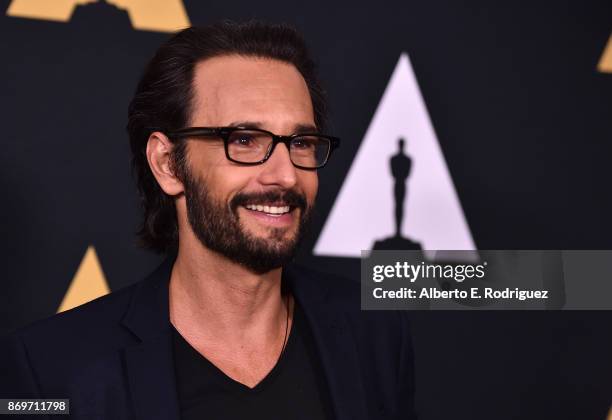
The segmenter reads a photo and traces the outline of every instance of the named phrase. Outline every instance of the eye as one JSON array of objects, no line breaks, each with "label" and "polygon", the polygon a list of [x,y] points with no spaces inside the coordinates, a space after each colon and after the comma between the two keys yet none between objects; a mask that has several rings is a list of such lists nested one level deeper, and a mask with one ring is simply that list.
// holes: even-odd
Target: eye
[{"label": "eye", "polygon": [[314,147],[317,141],[318,140],[314,137],[300,137],[292,140],[291,144],[292,148],[297,149],[306,150],[304,149],[309,149]]},{"label": "eye", "polygon": [[253,146],[255,142],[255,139],[253,135],[249,133],[239,132],[241,133],[233,133],[228,142],[232,145],[246,147]]}]

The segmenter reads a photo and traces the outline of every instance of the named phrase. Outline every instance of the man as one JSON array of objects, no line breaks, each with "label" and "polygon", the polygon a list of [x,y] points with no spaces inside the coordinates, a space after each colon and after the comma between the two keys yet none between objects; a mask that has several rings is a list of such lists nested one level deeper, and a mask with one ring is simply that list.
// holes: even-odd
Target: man
[{"label": "man", "polygon": [[289,264],[307,225],[318,188],[317,170],[326,164],[339,139],[323,134],[325,111],[323,94],[301,37],[290,27],[252,22],[186,29],[169,40],[149,63],[130,106],[128,128],[133,154],[133,163],[145,211],[140,238],[146,247],[168,254],[168,260],[144,281],[14,333],[2,344],[2,398],[68,398],[73,419],[236,419],[240,418],[329,419],[412,418],[412,352],[404,315],[360,311],[359,290],[354,283]]}]

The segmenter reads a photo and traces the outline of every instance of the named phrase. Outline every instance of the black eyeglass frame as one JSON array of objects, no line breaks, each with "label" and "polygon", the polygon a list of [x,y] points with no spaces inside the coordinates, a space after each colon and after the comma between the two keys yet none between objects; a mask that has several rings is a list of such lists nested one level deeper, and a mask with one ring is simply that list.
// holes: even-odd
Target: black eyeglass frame
[{"label": "black eyeglass frame", "polygon": [[[227,159],[236,163],[253,166],[265,163],[270,157],[278,143],[283,143],[290,152],[290,142],[296,138],[311,136],[316,136],[328,140],[330,145],[327,155],[323,163],[315,167],[306,167],[298,165],[291,160],[292,164],[299,169],[313,170],[322,168],[326,165],[332,153],[340,144],[340,138],[315,132],[310,132],[298,133],[286,136],[281,135],[277,135],[269,131],[261,129],[244,127],[188,127],[179,130],[164,132],[169,138],[175,140],[193,137],[217,137],[222,139],[224,143],[224,148]],[[255,162],[244,162],[238,161],[230,157],[229,150],[229,143],[230,135],[236,131],[250,131],[264,133],[272,137],[272,143],[262,160]]]}]

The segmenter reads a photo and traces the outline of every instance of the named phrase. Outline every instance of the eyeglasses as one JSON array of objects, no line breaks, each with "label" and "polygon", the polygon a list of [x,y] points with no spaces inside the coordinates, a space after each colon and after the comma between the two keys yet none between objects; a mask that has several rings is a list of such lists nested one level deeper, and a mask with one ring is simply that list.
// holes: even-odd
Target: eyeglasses
[{"label": "eyeglasses", "polygon": [[278,143],[283,143],[287,147],[291,161],[295,167],[303,169],[315,169],[322,168],[328,161],[333,150],[340,146],[340,138],[314,133],[303,133],[286,136],[277,135],[265,130],[236,127],[191,127],[165,133],[170,139],[179,139],[195,137],[210,138],[221,138],[224,142],[224,146],[227,159],[233,162],[249,165],[255,165],[264,163],[269,159]]}]

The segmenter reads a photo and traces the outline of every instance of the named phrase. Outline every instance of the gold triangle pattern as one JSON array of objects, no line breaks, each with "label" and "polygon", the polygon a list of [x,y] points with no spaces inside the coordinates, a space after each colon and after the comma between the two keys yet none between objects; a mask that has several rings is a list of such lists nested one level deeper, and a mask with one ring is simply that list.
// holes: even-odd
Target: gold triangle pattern
[{"label": "gold triangle pattern", "polygon": [[612,33],[608,40],[607,46],[605,48],[600,60],[598,64],[598,71],[606,73],[612,73]]},{"label": "gold triangle pattern", "polygon": [[[165,32],[173,32],[190,26],[190,21],[182,0],[106,0],[106,3],[127,11],[134,29]],[[70,20],[75,8],[80,5],[95,3],[97,0],[13,0],[7,9],[7,16],[65,22]]]},{"label": "gold triangle pattern", "polygon": [[102,269],[94,247],[89,246],[65,295],[58,310],[58,313],[74,308],[111,292]]}]

